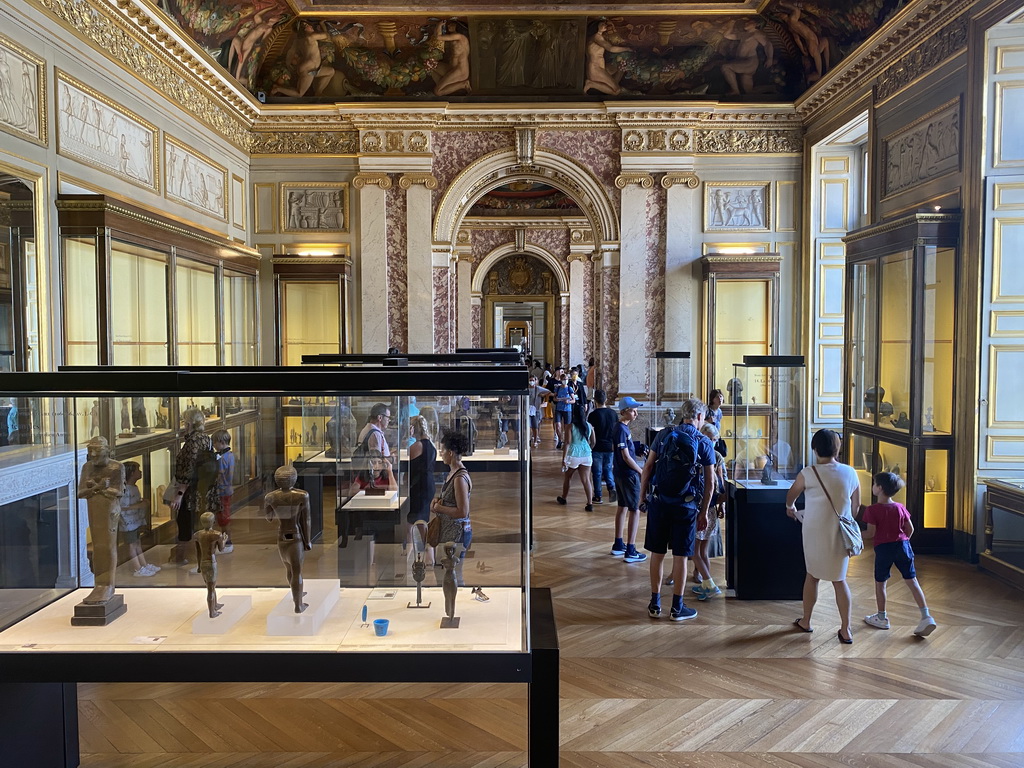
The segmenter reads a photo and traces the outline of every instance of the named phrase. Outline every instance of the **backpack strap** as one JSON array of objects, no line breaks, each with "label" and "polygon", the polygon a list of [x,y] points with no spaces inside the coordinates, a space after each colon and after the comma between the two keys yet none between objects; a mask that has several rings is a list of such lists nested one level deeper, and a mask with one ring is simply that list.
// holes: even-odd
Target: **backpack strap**
[{"label": "backpack strap", "polygon": [[822,481],[817,469],[813,464],[811,468],[814,473],[832,508],[837,517],[841,519],[841,516],[836,507],[825,485]]}]

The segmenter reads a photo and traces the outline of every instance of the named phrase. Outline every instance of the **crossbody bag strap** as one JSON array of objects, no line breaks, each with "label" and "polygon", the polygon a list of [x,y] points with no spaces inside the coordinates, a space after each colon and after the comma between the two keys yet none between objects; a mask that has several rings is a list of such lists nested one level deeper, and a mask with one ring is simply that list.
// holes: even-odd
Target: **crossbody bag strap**
[{"label": "crossbody bag strap", "polygon": [[822,481],[816,467],[812,466],[812,470],[816,476],[816,477],[832,507],[834,512],[838,518],[842,519],[840,514],[838,512],[825,485]]}]

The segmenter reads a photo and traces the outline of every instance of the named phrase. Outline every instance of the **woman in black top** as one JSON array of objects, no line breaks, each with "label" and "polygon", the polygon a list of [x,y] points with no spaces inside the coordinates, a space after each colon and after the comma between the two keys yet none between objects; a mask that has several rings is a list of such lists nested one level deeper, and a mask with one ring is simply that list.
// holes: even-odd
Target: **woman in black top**
[{"label": "woman in black top", "polygon": [[[435,477],[434,473],[437,454],[436,447],[432,442],[430,428],[426,419],[421,415],[410,417],[410,432],[415,441],[409,448],[409,470],[410,474],[409,503],[407,517],[406,546],[411,536],[412,526],[420,522],[425,524],[429,520],[430,508],[435,492]],[[432,551],[427,548],[427,560],[432,562]],[[425,539],[425,527],[420,533]]]}]

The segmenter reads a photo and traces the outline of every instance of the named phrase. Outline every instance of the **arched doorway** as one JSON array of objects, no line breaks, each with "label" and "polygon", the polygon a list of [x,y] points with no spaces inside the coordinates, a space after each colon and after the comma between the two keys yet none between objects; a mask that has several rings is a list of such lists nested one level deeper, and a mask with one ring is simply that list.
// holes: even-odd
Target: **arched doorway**
[{"label": "arched doorway", "polygon": [[557,333],[556,318],[560,316],[561,298],[556,277],[551,267],[539,257],[526,253],[514,253],[502,257],[482,275],[482,315],[485,347],[514,345],[517,340],[523,342],[532,356],[547,360],[560,359],[557,353],[561,345],[561,335]]}]

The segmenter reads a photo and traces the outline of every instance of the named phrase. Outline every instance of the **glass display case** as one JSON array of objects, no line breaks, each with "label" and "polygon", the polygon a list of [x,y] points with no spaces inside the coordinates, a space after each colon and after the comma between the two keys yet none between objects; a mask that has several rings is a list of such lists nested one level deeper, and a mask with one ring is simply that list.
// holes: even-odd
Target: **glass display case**
[{"label": "glass display case", "polygon": [[314,263],[299,257],[274,256],[275,295],[278,337],[278,361],[284,365],[300,365],[304,356],[323,354],[345,354],[351,352],[351,261],[341,257],[321,259]]},{"label": "glass display case", "polygon": [[947,552],[952,550],[952,464],[954,444],[954,320],[956,312],[959,216],[952,214],[913,214],[897,220],[851,232],[845,239],[847,247],[847,354],[844,459],[859,472],[863,504],[871,504],[871,476],[884,470],[898,473],[907,484],[897,499],[910,509],[916,530],[915,551]]},{"label": "glass display case", "polygon": [[[498,401],[503,417],[521,429],[525,422],[526,368],[372,368],[139,370],[104,369],[7,375],[4,391],[19,402],[36,399],[29,412],[46,416],[45,445],[0,447],[6,471],[52,482],[23,500],[0,496],[0,522],[14,526],[0,589],[0,683],[73,683],[81,680],[195,682],[257,681],[334,682],[527,683],[530,764],[554,765],[558,742],[558,653],[549,592],[529,589],[530,480],[524,451],[465,460],[472,485],[467,515],[449,514],[449,542],[433,551],[422,542],[423,519],[413,515],[411,484],[379,495],[352,493],[352,457],[342,433],[367,419],[376,402],[407,411],[414,391],[421,414],[432,407],[443,427],[453,425],[458,412],[478,414]],[[235,449],[252,440],[259,470],[244,489],[252,464],[239,454],[229,481],[230,519],[219,486],[219,457],[211,458],[193,412],[188,436],[172,445],[168,455],[115,444],[110,438],[122,397],[167,400],[173,423],[192,401],[255,403],[255,411],[222,412]],[[142,540],[139,554],[125,533],[108,527],[126,493],[124,461],[141,462],[140,496],[151,501],[168,472],[187,482],[168,484],[172,501],[184,497],[171,522],[185,525],[190,564],[167,563],[173,543]],[[277,426],[297,398],[300,418],[325,419],[319,496],[298,486],[302,462],[287,463]],[[437,486],[418,501],[441,495],[446,466],[415,467],[397,430],[387,433],[392,460],[407,473],[434,479]],[[65,686],[53,720],[35,724],[53,735],[75,715],[74,685]],[[99,407],[99,435],[80,432],[75,414],[96,402]],[[346,500],[346,524],[362,516],[361,531],[338,528],[338,496]],[[18,529],[23,519],[45,524],[45,535],[23,537]],[[149,576],[133,570],[140,555],[161,569]],[[7,686],[0,686],[0,704],[14,706]],[[18,697],[37,695],[32,685],[18,688]],[[311,535],[316,516],[324,521],[320,536]],[[233,547],[222,550],[227,522]]]},{"label": "glass display case", "polygon": [[704,391],[697,393],[705,401],[712,390],[718,389],[727,394],[727,384],[733,376],[733,364],[747,355],[772,355],[778,348],[780,255],[768,253],[745,255],[712,255],[701,258],[704,289],[704,307],[702,337],[706,342],[702,382]]},{"label": "glass display case", "polygon": [[691,356],[689,351],[678,352],[662,351],[648,359],[649,392],[646,405],[638,419],[640,424],[632,425],[647,427],[647,445],[652,444],[654,435],[666,426],[678,424],[681,401],[694,396],[691,386]]},{"label": "glass display case", "polygon": [[189,228],[117,200],[99,195],[62,195],[57,198],[62,280],[64,359],[68,365],[102,365],[135,366],[250,364],[256,363],[258,254],[243,245]]},{"label": "glass display case", "polygon": [[986,511],[984,550],[979,556],[980,567],[997,575],[1020,588],[1024,588],[1024,478],[1008,479],[986,479],[985,513]]}]

